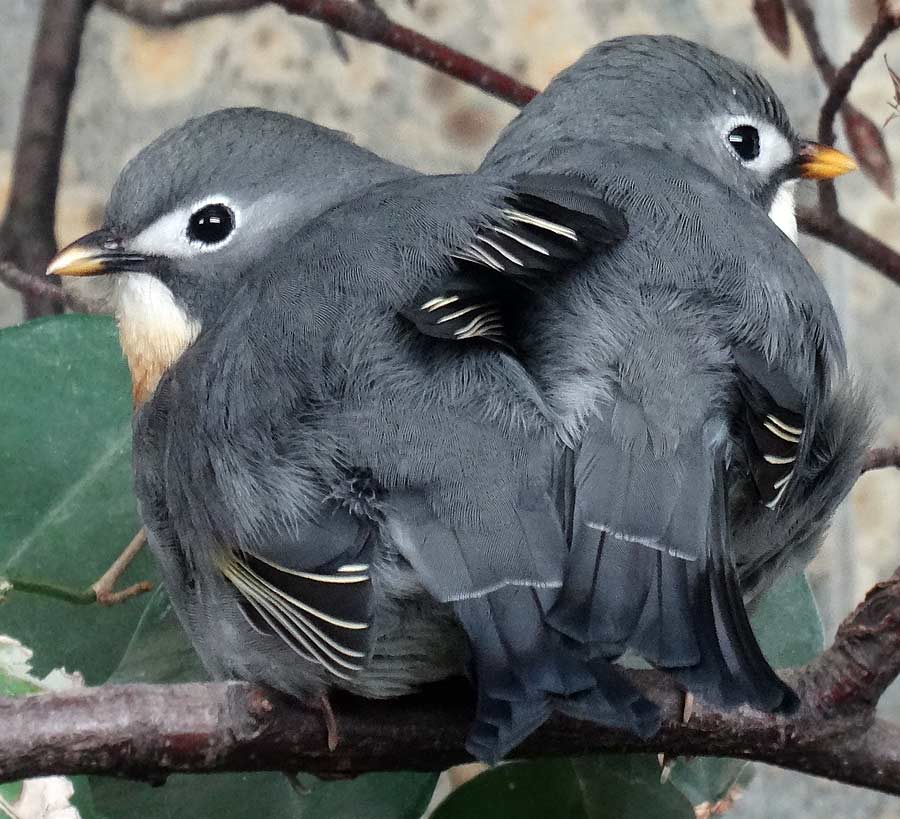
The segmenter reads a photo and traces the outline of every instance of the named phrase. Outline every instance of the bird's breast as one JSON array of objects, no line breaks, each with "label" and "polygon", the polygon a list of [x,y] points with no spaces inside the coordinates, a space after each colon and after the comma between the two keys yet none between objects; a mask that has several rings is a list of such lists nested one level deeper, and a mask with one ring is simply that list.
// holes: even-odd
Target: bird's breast
[{"label": "bird's breast", "polygon": [[189,317],[187,313],[176,301],[170,289],[156,278],[146,274],[127,274],[120,283],[117,314],[120,342],[131,372],[134,404],[139,407],[151,396],[161,378],[196,338],[200,330],[200,324]]}]

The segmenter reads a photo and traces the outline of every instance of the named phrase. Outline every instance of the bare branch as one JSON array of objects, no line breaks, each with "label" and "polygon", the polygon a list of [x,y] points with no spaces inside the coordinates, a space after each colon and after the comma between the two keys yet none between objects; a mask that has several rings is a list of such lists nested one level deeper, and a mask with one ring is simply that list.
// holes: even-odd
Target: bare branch
[{"label": "bare branch", "polygon": [[[107,773],[158,781],[174,771],[299,770],[331,776],[351,776],[374,770],[438,770],[466,760],[462,742],[473,710],[469,690],[460,683],[443,684],[439,693],[390,701],[374,701],[334,696],[333,707],[339,743],[334,753],[328,750],[328,726],[317,704],[305,705],[241,682],[168,686],[117,686],[0,700],[0,780],[51,774]],[[900,727],[874,719],[874,704],[900,668],[900,570],[888,581],[877,585],[841,626],[833,646],[805,668],[787,675],[801,696],[801,706],[793,717],[770,715],[744,708],[727,711],[697,703],[688,722],[682,720],[683,695],[663,673],[630,670],[631,679],[660,706],[665,720],[659,734],[646,741],[622,732],[556,716],[517,751],[520,756],[614,752],[661,752],[673,755],[720,755],[761,761],[900,795]]]},{"label": "bare branch", "polygon": [[[7,213],[0,228],[0,258],[26,274],[43,277],[47,263],[56,251],[55,214],[61,157],[70,99],[74,87],[84,22],[93,0],[44,0],[18,132]],[[44,288],[30,285],[21,289],[25,296],[26,315],[30,317],[59,312],[63,301]]]},{"label": "bare branch", "polygon": [[867,594],[864,600],[840,625],[833,644],[805,668],[800,683],[804,689],[804,698],[820,715],[850,714],[857,710],[864,712],[874,707],[886,689],[900,673],[900,567],[891,578],[875,585]]},{"label": "bare branch", "polygon": [[[490,66],[410,29],[394,23],[376,4],[353,2],[349,0],[272,0],[288,12],[320,21],[335,30],[388,48],[432,67],[514,105],[523,105],[536,95],[536,91]],[[220,13],[242,11],[268,4],[259,0],[126,0],[104,0],[105,5],[133,19],[148,25],[163,26],[194,20]]]},{"label": "bare branch", "polygon": [[852,85],[865,63],[872,57],[875,51],[892,32],[900,28],[900,16],[890,12],[881,4],[877,19],[859,47],[835,74],[829,84],[829,92],[820,110],[818,133],[819,141],[831,145],[835,140],[834,119],[846,99]]},{"label": "bare branch", "polygon": [[63,288],[44,277],[26,273],[10,262],[6,261],[0,261],[0,281],[22,293],[35,297],[52,304],[64,307],[77,307],[77,301],[72,295],[67,293]]},{"label": "bare branch", "polygon": [[[889,11],[884,3],[878,4],[878,15],[875,22],[859,47],[838,71],[829,58],[819,35],[814,14],[807,0],[791,0],[791,6],[808,46],[812,59],[829,91],[820,110],[818,133],[819,142],[831,145],[835,140],[834,121],[838,111],[842,109],[848,128],[859,122],[862,115],[845,100],[860,70],[889,35],[900,26],[900,16]],[[828,221],[840,212],[833,180],[822,180],[818,184],[820,212]],[[832,239],[829,232],[828,236],[820,236],[833,244],[844,246]]]},{"label": "bare branch", "polygon": [[885,243],[860,228],[838,213],[825,214],[820,208],[798,210],[797,216],[798,225],[803,232],[827,242],[841,249],[871,267],[897,284],[900,284],[900,255]]},{"label": "bare branch", "polygon": [[790,0],[790,7],[805,39],[813,62],[826,85],[830,86],[833,81],[837,71],[830,59],[819,35],[815,20],[815,15],[807,0]]},{"label": "bare branch", "polygon": [[874,448],[869,450],[862,471],[863,473],[874,470],[893,467],[894,468],[900,468],[900,445],[896,445],[888,447]]}]

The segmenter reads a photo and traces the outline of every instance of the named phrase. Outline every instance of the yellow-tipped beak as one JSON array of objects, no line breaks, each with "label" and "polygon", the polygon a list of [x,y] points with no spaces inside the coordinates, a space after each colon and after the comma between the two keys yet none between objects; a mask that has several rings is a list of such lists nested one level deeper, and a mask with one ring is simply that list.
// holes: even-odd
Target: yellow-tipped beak
[{"label": "yellow-tipped beak", "polygon": [[145,256],[124,251],[121,242],[108,231],[100,230],[84,236],[61,250],[50,262],[46,271],[46,275],[73,276],[80,277],[140,270],[148,262]]},{"label": "yellow-tipped beak", "polygon": [[817,180],[828,180],[857,169],[857,163],[853,158],[833,147],[813,142],[804,142],[801,148],[798,160],[799,175],[803,178]]}]

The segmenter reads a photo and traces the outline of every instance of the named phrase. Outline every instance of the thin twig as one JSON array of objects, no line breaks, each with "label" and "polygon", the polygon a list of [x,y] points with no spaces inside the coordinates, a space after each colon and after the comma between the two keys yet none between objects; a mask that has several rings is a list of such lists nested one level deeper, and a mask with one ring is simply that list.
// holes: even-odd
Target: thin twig
[{"label": "thin twig", "polygon": [[825,215],[820,208],[799,209],[797,215],[798,225],[804,234],[813,236],[834,245],[871,267],[897,284],[900,284],[900,255],[885,243],[863,230],[839,213]]},{"label": "thin twig", "polygon": [[[838,111],[847,105],[846,98],[856,76],[877,47],[900,23],[896,15],[888,13],[884,5],[880,3],[878,18],[861,45],[841,69],[837,70],[829,58],[818,31],[814,14],[807,0],[791,0],[790,5],[801,30],[814,63],[829,91],[820,111],[818,132],[820,141],[830,144],[834,141],[834,120]],[[900,255],[886,244],[860,228],[840,214],[835,185],[830,181],[821,181],[819,185],[819,206],[815,209],[806,209],[798,213],[798,225],[802,231],[840,248],[900,285]]]},{"label": "thin twig", "polygon": [[869,450],[861,472],[863,473],[874,470],[889,468],[900,468],[900,445],[894,445],[894,446],[875,448]]},{"label": "thin twig", "polygon": [[146,531],[142,527],[105,573],[87,589],[76,589],[49,582],[18,577],[3,577],[10,587],[7,592],[11,590],[44,596],[79,605],[98,604],[104,606],[113,606],[153,590],[153,584],[148,581],[141,581],[133,584],[120,591],[113,591],[116,583],[146,543]]},{"label": "thin twig", "polygon": [[60,286],[44,277],[39,277],[25,272],[9,261],[0,261],[0,281],[20,292],[60,306],[78,309],[79,304],[76,298],[67,292]]},{"label": "thin twig", "polygon": [[[42,278],[48,262],[56,251],[55,224],[56,199],[67,115],[75,82],[84,22],[93,0],[45,0],[42,8],[16,144],[8,208],[0,229],[0,258],[26,274]],[[30,317],[60,312],[63,301],[38,287],[24,288],[26,315]]]},{"label": "thin twig", "polygon": [[4,576],[2,579],[9,585],[4,590],[4,595],[14,592],[27,593],[58,600],[75,605],[92,605],[97,602],[96,595],[92,589],[79,589],[41,580],[35,580],[28,578],[13,576]]},{"label": "thin twig", "polygon": [[[241,682],[169,686],[127,685],[0,700],[0,780],[51,774],[116,774],[158,781],[171,773],[240,770],[297,770],[344,777],[374,770],[439,770],[466,760],[462,743],[472,714],[471,693],[463,684],[443,684],[437,692],[391,701],[370,701],[335,694],[333,704],[342,739],[335,752],[329,751],[327,726],[316,701],[306,705]],[[516,756],[626,752],[727,756],[760,761],[900,795],[900,726],[875,719],[873,706],[900,669],[900,570],[889,580],[877,585],[840,627],[833,646],[805,668],[784,674],[800,694],[801,707],[791,716],[764,714],[745,707],[727,711],[696,702],[689,721],[684,722],[684,695],[665,674],[653,671],[627,671],[629,676],[662,710],[663,726],[657,735],[645,741],[622,731],[556,717],[527,740]]]},{"label": "thin twig", "polygon": [[[392,21],[377,5],[346,0],[272,0],[291,13],[322,22],[333,29],[366,41],[379,44],[432,67],[514,105],[524,105],[538,92],[486,64]],[[103,0],[105,5],[133,19],[148,25],[163,26],[195,20],[215,14],[244,11],[269,4],[259,0],[118,0]]]},{"label": "thin twig", "polygon": [[108,569],[91,587],[96,596],[96,600],[100,605],[109,606],[118,604],[141,594],[149,592],[153,589],[153,584],[148,581],[140,581],[120,591],[114,591],[115,585],[146,543],[146,530],[142,527]]},{"label": "thin twig", "polygon": [[[832,145],[835,140],[835,117],[845,103],[848,93],[860,70],[889,35],[900,26],[900,19],[889,13],[884,6],[880,6],[877,18],[860,46],[830,80],[828,93],[820,110],[818,130],[818,138],[821,143]],[[821,180],[819,184],[819,201],[822,212],[829,215],[839,213],[839,208],[836,189],[833,180]]]},{"label": "thin twig", "polygon": [[829,92],[820,110],[818,130],[818,140],[826,144],[832,144],[835,138],[834,121],[837,114],[847,97],[852,85],[862,68],[888,36],[900,26],[900,17],[889,12],[882,7],[877,18],[861,44],[829,82]]},{"label": "thin twig", "polygon": [[826,85],[830,86],[837,72],[836,68],[829,57],[819,34],[815,19],[815,15],[807,0],[790,0],[790,7],[797,21],[808,47],[813,62]]}]

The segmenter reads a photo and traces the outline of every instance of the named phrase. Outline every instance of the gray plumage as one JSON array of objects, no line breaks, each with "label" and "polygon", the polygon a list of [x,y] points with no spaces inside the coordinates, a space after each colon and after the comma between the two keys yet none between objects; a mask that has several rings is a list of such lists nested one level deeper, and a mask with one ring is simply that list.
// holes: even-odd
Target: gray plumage
[{"label": "gray plumage", "polygon": [[[610,132],[591,144],[580,116],[549,146],[526,110],[477,176],[418,178],[312,126],[298,126],[297,148],[279,131],[244,130],[233,111],[234,139],[218,144],[229,125],[168,136],[170,147],[150,150],[126,169],[108,210],[105,241],[126,269],[118,304],[126,354],[137,286],[152,278],[151,292],[182,324],[176,351],[151,379],[135,421],[136,486],[150,539],[183,622],[212,673],[256,680],[295,694],[315,694],[336,686],[369,696],[393,696],[466,668],[478,687],[478,706],[468,748],[483,759],[498,759],[556,709],[644,733],[654,731],[658,714],[608,662],[631,646],[713,699],[781,709],[793,698],[761,656],[747,621],[735,570],[744,531],[756,550],[765,536],[792,530],[814,543],[826,515],[845,490],[860,431],[852,416],[818,441],[822,410],[833,413],[844,360],[839,330],[822,288],[795,249],[743,193],[767,208],[779,187],[768,177],[742,192],[739,179],[717,178],[660,143],[643,145]],[[760,465],[772,434],[804,470],[789,479]],[[210,161],[167,174],[167,163],[197,150],[207,143]],[[204,248],[183,240],[193,230],[216,238],[231,219],[233,231]],[[785,427],[764,435],[771,401]],[[763,578],[779,559],[768,554],[751,569]],[[305,139],[323,148],[316,162],[306,161]],[[747,525],[738,525],[741,493],[748,499]],[[813,466],[830,475],[825,489],[814,481]],[[249,181],[258,162],[267,184]],[[743,426],[761,435],[752,450]],[[158,178],[177,182],[155,193]],[[783,512],[804,498],[808,509]]]},{"label": "gray plumage", "polygon": [[[259,160],[277,176],[276,149],[282,151],[281,169],[313,167],[281,149],[284,125],[230,129],[246,115],[232,111],[211,130],[198,120],[146,150],[124,171],[111,200],[104,229],[61,254],[75,270],[87,245],[107,269],[123,270],[117,313],[136,384],[135,485],[145,525],[176,609],[206,666],[215,676],[249,679],[306,697],[337,687],[368,696],[394,696],[466,669],[478,685],[477,716],[468,746],[479,757],[493,760],[507,753],[554,709],[648,734],[657,729],[658,713],[604,658],[587,658],[545,623],[563,577],[568,545],[557,513],[555,443],[544,400],[518,361],[498,342],[504,316],[467,301],[463,292],[425,308],[419,294],[434,286],[481,273],[507,291],[507,274],[520,283],[551,277],[617,237],[619,215],[577,180],[532,177],[519,183],[479,176],[405,179],[409,174],[359,151],[368,191],[302,225],[328,203],[313,180],[294,176],[246,194],[246,169]],[[258,204],[287,195],[302,201],[306,185],[316,192],[312,205],[298,200],[277,216],[282,242],[275,242]],[[487,262],[483,248],[501,246],[515,242],[520,263]],[[206,147],[210,161],[174,174],[168,165]],[[353,184],[318,167],[328,191],[346,197]],[[162,368],[148,365],[149,352],[177,348]],[[338,140],[303,123],[298,139]],[[136,324],[135,315],[156,315],[172,325]],[[340,139],[335,149],[346,158],[358,149]],[[553,202],[563,196],[578,202],[578,211]],[[151,350],[134,343],[160,335]],[[372,186],[377,173],[396,180]],[[546,218],[565,215],[565,227]]]},{"label": "gray plumage", "polygon": [[[469,748],[487,759],[503,754],[545,717],[553,704],[643,732],[655,730],[656,712],[602,659],[588,661],[571,651],[543,621],[562,579],[566,545],[556,516],[551,484],[554,440],[543,423],[544,405],[520,365],[504,352],[433,344],[400,315],[420,291],[446,275],[483,221],[500,220],[504,187],[473,177],[424,179],[376,188],[325,215],[258,266],[221,306],[198,315],[204,330],[166,374],[135,422],[136,489],[158,553],[171,543],[180,564],[169,574],[184,620],[208,666],[220,675],[254,679],[294,693],[311,692],[333,685],[370,696],[391,696],[460,670],[459,660],[445,646],[451,612],[468,633],[479,692],[479,720]],[[400,624],[423,662],[413,666],[394,646]],[[316,590],[277,576],[278,570],[329,579]],[[264,581],[281,589],[282,621],[270,605]],[[337,585],[352,567],[366,575],[366,583]],[[372,217],[389,206],[391,222]]]},{"label": "gray plumage", "polygon": [[[611,141],[657,149],[690,160],[714,175],[721,183],[734,188],[768,210],[779,186],[791,176],[792,168],[789,162],[802,145],[778,96],[766,80],[752,70],[697,43],[670,36],[628,36],[603,42],[588,50],[578,61],[558,75],[506,128],[487,155],[481,168],[490,169],[505,167],[524,171],[537,164],[548,148],[563,141]],[[738,163],[723,137],[727,122],[769,123],[782,136],[791,152],[778,165],[762,162],[749,166]]]},{"label": "gray plumage", "polygon": [[[588,179],[606,200],[623,210],[629,237],[583,270],[542,292],[514,339],[556,417],[559,436],[571,443],[571,513],[567,528],[571,551],[564,587],[551,617],[558,628],[597,655],[613,658],[629,647],[678,675],[695,693],[725,704],[744,702],[769,710],[789,707],[795,697],[772,672],[757,646],[743,609],[738,575],[748,596],[756,595],[783,572],[800,567],[813,556],[836,507],[858,475],[871,423],[866,400],[848,378],[840,329],[826,293],[805,260],[765,216],[785,182],[797,176],[798,139],[772,89],[753,72],[694,43],[668,37],[627,37],[598,45],[553,81],[506,129],[482,165],[482,173],[567,173]],[[729,128],[751,124],[771,150],[746,163],[729,142]]]}]

